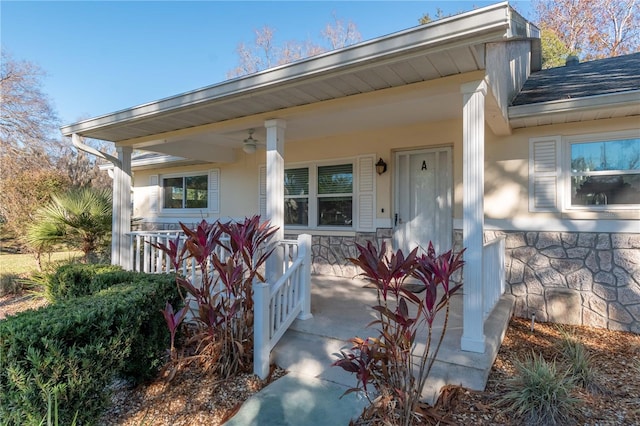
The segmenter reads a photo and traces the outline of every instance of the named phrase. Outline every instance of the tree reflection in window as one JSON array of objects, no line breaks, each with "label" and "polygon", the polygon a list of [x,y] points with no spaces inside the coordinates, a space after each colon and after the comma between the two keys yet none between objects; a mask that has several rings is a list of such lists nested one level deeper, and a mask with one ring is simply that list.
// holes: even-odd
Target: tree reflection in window
[{"label": "tree reflection in window", "polygon": [[640,204],[640,138],[607,141],[571,144],[571,204],[575,206],[614,205]]},{"label": "tree reflection in window", "polygon": [[286,169],[284,178],[285,196],[284,223],[287,225],[308,225],[309,191],[309,168],[297,168],[295,169]]},{"label": "tree reflection in window", "polygon": [[353,204],[352,200],[353,190],[353,168],[352,164],[339,165],[318,167],[318,225],[323,226],[352,226],[353,218]]},{"label": "tree reflection in window", "polygon": [[208,204],[208,175],[199,175],[197,176],[173,177],[163,179],[163,190],[164,194],[163,201],[163,207],[167,209],[180,209],[184,208],[193,209],[200,209],[207,208]]}]

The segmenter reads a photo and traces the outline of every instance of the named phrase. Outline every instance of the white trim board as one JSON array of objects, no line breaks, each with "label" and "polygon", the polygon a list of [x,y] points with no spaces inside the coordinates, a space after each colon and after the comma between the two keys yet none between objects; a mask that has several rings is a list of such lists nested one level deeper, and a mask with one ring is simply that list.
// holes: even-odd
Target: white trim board
[{"label": "white trim board", "polygon": [[[505,219],[491,219],[485,218],[485,231],[493,231],[500,230],[507,231],[560,232],[625,233],[636,233],[640,234],[640,220],[576,220],[566,219],[544,218],[537,219],[528,217],[527,218]],[[458,230],[462,229],[462,219],[453,219],[454,229]]]}]

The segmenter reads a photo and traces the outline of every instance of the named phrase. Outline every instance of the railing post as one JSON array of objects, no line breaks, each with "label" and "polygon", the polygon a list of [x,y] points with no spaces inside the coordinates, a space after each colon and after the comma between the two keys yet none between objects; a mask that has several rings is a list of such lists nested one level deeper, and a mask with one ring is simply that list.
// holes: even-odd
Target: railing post
[{"label": "railing post", "polygon": [[142,236],[138,234],[136,235],[135,236],[135,244],[134,248],[135,252],[135,266],[134,270],[137,272],[142,272],[141,261],[141,256],[142,244],[144,244],[144,240]]},{"label": "railing post", "polygon": [[298,256],[304,258],[300,276],[300,284],[302,304],[302,308],[300,313],[297,318],[301,320],[306,320],[312,318],[311,307],[311,251],[312,237],[308,234],[300,234],[298,237]]},{"label": "railing post", "polygon": [[270,355],[271,349],[270,345],[269,324],[269,314],[270,288],[268,283],[254,281],[253,285],[254,313],[254,374],[265,380],[269,373]]},{"label": "railing post", "polygon": [[505,255],[506,239],[505,235],[500,237],[498,252],[498,267],[500,284],[499,295],[500,296],[505,293],[506,280]]}]

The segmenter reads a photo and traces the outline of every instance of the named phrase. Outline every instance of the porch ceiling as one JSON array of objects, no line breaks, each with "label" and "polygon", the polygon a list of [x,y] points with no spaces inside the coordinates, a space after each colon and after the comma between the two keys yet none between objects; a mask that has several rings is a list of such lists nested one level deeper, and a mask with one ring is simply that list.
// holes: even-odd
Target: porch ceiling
[{"label": "porch ceiling", "polygon": [[[369,93],[481,70],[485,68],[485,43],[527,36],[528,28],[521,27],[523,20],[505,3],[501,3],[297,62],[139,106],[62,127],[63,135],[78,134],[82,136],[138,146],[137,142],[155,140],[151,145],[157,145],[161,137],[165,146],[161,152],[175,154],[169,145],[180,140],[166,140],[163,135],[185,129],[268,113],[279,118],[292,108]],[[383,106],[365,106],[346,115],[344,110],[325,114],[324,119],[315,118],[304,124],[307,132],[314,122],[318,128],[325,128],[330,117],[332,129],[356,121],[367,114],[369,124],[373,118],[387,117],[388,121],[399,123],[412,119]],[[214,145],[222,147],[237,145],[237,137],[218,134],[213,142],[210,136],[201,136]],[[448,114],[448,104],[438,103],[443,111],[433,110],[434,117]]]}]

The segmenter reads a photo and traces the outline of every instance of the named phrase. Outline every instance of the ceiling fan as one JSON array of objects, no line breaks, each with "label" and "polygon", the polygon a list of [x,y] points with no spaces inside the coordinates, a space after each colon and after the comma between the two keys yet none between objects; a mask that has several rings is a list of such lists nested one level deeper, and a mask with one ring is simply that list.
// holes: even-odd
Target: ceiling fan
[{"label": "ceiling fan", "polygon": [[254,154],[256,151],[258,146],[264,146],[264,144],[260,143],[255,139],[253,138],[253,134],[255,130],[254,128],[248,130],[248,136],[243,142],[243,146],[242,148],[245,153],[250,154]]}]

